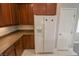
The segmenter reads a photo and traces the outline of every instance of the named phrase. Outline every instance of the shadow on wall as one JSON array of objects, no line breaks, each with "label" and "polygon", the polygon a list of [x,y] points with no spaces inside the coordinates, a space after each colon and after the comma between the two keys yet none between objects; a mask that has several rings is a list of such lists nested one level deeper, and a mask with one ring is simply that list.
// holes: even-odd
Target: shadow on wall
[{"label": "shadow on wall", "polygon": [[75,38],[74,44],[73,48],[74,50],[78,55],[79,57],[79,33],[76,33]]},{"label": "shadow on wall", "polygon": [[78,55],[79,57],[79,43],[74,43],[73,49]]}]

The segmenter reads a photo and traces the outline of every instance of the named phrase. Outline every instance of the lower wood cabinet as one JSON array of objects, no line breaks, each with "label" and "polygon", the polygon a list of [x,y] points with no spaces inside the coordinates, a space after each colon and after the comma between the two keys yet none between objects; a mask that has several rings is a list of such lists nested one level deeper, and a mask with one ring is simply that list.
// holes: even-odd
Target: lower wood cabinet
[{"label": "lower wood cabinet", "polygon": [[15,51],[17,56],[20,56],[22,53],[24,49],[23,50],[22,39],[21,37],[14,45],[15,45]]},{"label": "lower wood cabinet", "polygon": [[23,37],[23,48],[26,49],[34,49],[35,48],[34,45],[34,35],[23,35],[22,39]]},{"label": "lower wood cabinet", "polygon": [[5,56],[15,56],[15,52],[14,45],[12,46],[5,51],[2,55]]},{"label": "lower wood cabinet", "polygon": [[21,56],[21,54],[22,54],[24,49],[34,49],[35,48],[34,45],[34,35],[24,35],[19,39],[11,46],[5,51],[1,54],[0,55],[1,56]]}]

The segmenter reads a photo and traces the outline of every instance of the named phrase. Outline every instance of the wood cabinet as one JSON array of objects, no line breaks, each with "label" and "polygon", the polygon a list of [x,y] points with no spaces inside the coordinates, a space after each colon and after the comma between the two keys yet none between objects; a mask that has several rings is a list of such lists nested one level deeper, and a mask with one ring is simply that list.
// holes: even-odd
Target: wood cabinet
[{"label": "wood cabinet", "polygon": [[56,3],[47,3],[46,7],[47,5],[46,9],[47,8],[46,10],[46,14],[49,15],[56,15],[56,11],[57,5]]},{"label": "wood cabinet", "polygon": [[21,56],[21,53],[22,55],[24,48],[23,50],[23,46],[22,37],[19,39],[11,46],[5,51],[1,54],[0,55],[5,56]]},{"label": "wood cabinet", "polygon": [[34,49],[35,48],[34,45],[34,35],[23,35],[22,39],[23,37],[23,48],[26,49]]},{"label": "wood cabinet", "polygon": [[11,12],[11,17],[10,15],[11,19],[11,24],[14,25],[18,25],[17,14],[17,4],[10,4]]},{"label": "wood cabinet", "polygon": [[15,3],[17,4],[9,3],[1,3],[0,6],[0,26],[6,26],[19,25],[34,25],[34,15],[56,15],[56,10],[57,4],[55,3],[25,3],[27,4],[23,3],[19,4]]},{"label": "wood cabinet", "polygon": [[14,46],[12,46],[6,50],[2,55],[5,56],[15,56],[15,53]]},{"label": "wood cabinet", "polygon": [[1,3],[0,6],[0,26],[7,26],[16,25],[16,15],[15,17],[16,13],[15,15],[16,4],[5,3]]},{"label": "wood cabinet", "polygon": [[19,25],[33,25],[34,23],[34,18],[33,11],[32,10],[34,9],[32,9],[30,4],[26,3],[28,4],[17,4],[17,8],[18,12],[16,13],[18,13],[17,17],[19,21]]},{"label": "wood cabinet", "polygon": [[8,3],[1,3],[0,6],[0,26],[6,26],[19,25],[34,25],[34,14],[37,15],[56,15],[56,10],[57,4],[55,3],[28,3],[24,4],[24,3],[19,4],[15,4],[11,3],[12,4]]},{"label": "wood cabinet", "polygon": [[20,56],[21,55],[23,51],[23,47],[22,38],[20,38],[15,44],[15,48],[16,56]]},{"label": "wood cabinet", "polygon": [[30,35],[24,35],[19,39],[12,45],[1,54],[0,55],[1,56],[21,56],[22,52],[23,54],[24,49],[34,49],[35,48],[34,45],[34,35],[32,34],[28,34]]},{"label": "wood cabinet", "polygon": [[31,4],[31,6],[33,9],[34,14],[37,15],[56,15],[56,10],[57,4],[55,3],[35,3]]}]

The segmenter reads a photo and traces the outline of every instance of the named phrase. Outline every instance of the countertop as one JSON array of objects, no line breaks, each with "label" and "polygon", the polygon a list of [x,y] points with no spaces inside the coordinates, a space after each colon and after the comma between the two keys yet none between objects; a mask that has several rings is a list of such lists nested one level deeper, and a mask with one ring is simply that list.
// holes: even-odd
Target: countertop
[{"label": "countertop", "polygon": [[0,54],[1,54],[12,45],[20,38],[24,35],[33,35],[35,33],[32,31],[18,31],[11,33],[7,35],[0,38]]}]

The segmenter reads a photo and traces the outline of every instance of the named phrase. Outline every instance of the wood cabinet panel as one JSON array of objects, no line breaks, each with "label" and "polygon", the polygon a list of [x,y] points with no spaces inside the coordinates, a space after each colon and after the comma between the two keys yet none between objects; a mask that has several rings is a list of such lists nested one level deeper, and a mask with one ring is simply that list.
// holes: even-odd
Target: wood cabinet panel
[{"label": "wood cabinet panel", "polygon": [[47,5],[46,9],[47,7],[46,11],[46,14],[49,15],[56,15],[56,10],[57,4],[55,3],[47,3],[46,7]]},{"label": "wood cabinet panel", "polygon": [[44,14],[45,16],[46,12],[46,4],[44,3],[35,3],[31,4],[31,5],[33,9],[34,14],[39,15]]},{"label": "wood cabinet panel", "polygon": [[23,38],[23,45],[24,49],[34,49],[34,36],[32,35],[24,35]]},{"label": "wood cabinet panel", "polygon": [[28,3],[24,4],[24,3],[19,4],[15,4],[11,3],[12,4],[8,3],[1,3],[0,6],[0,26],[5,26],[18,25],[34,25],[34,14],[37,15],[56,15],[56,10],[57,4],[55,3]]},{"label": "wood cabinet panel", "polygon": [[4,23],[0,25],[2,26],[9,25],[11,25],[11,21],[10,18],[11,20],[10,14],[9,10],[10,12],[10,8],[9,4],[1,4],[1,15],[2,17],[1,22]]},{"label": "wood cabinet panel", "polygon": [[34,35],[32,34],[30,35],[24,35],[19,39],[11,46],[7,49],[6,48],[6,52],[5,50],[1,55],[0,53],[0,56],[21,56],[22,52],[23,54],[24,49],[34,49],[35,48],[34,41]]},{"label": "wood cabinet panel", "polygon": [[25,49],[29,49],[30,48],[29,45],[29,39],[28,35],[26,36],[25,34],[23,37],[23,48]]},{"label": "wood cabinet panel", "polygon": [[31,43],[30,48],[34,49],[35,48],[34,39],[34,35],[31,35],[30,38],[30,45]]},{"label": "wood cabinet panel", "polygon": [[34,17],[31,6],[29,5],[31,4],[26,3],[28,4],[16,4],[19,6],[17,8],[19,12],[18,11],[18,16],[17,16],[19,20],[19,25],[33,25],[34,23]]},{"label": "wood cabinet panel", "polygon": [[16,13],[15,15],[16,4],[5,3],[1,3],[0,6],[0,26],[7,26],[16,25],[16,15],[15,17]]},{"label": "wood cabinet panel", "polygon": [[15,56],[15,53],[14,46],[12,46],[6,50],[2,55],[5,56]]},{"label": "wood cabinet panel", "polygon": [[11,24],[14,25],[18,25],[17,13],[17,4],[10,4],[11,12]]},{"label": "wood cabinet panel", "polygon": [[55,3],[35,3],[31,4],[31,6],[33,9],[34,14],[39,15],[56,15],[56,8],[57,4]]},{"label": "wood cabinet panel", "polygon": [[19,7],[19,14],[18,12],[19,16],[19,24],[22,25],[27,25],[28,23],[28,19],[29,21],[28,16],[28,5],[22,4],[21,4],[17,7]]},{"label": "wood cabinet panel", "polygon": [[34,25],[34,15],[33,10],[31,6],[31,4],[29,4],[29,8],[28,13],[29,11],[28,15],[29,19],[28,17],[29,21],[28,20],[29,24],[30,25]]},{"label": "wood cabinet panel", "polygon": [[15,44],[15,46],[16,56],[20,56],[22,54],[23,50],[22,39],[20,38]]}]

